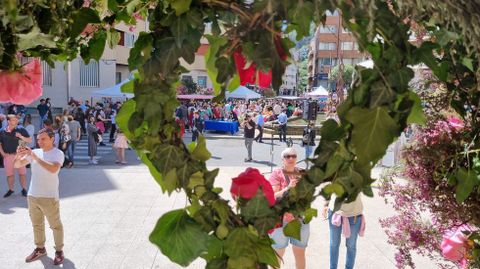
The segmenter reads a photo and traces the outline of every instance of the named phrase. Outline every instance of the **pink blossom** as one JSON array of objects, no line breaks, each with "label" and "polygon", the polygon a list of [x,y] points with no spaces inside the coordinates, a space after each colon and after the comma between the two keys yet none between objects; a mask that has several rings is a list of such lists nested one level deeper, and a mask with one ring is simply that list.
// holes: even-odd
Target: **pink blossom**
[{"label": "pink blossom", "polygon": [[0,102],[10,102],[16,104],[23,104],[21,105],[29,104],[42,95],[42,80],[41,65],[39,60],[36,59],[25,65],[20,71],[0,71],[0,83],[1,87],[0,92]]},{"label": "pink blossom", "polygon": [[463,265],[462,268],[466,268],[467,263],[466,261],[467,247],[466,243],[467,239],[463,232],[464,228],[460,227],[454,231],[448,231],[444,234],[442,243],[441,244],[442,255],[449,260],[456,262],[458,262]]},{"label": "pink blossom", "polygon": [[465,127],[465,126],[464,122],[456,117],[450,116],[448,119],[448,124],[452,127],[457,131],[459,131]]},{"label": "pink blossom", "polygon": [[134,32],[136,29],[136,27],[134,26],[130,26],[129,29],[130,32]]},{"label": "pink blossom", "polygon": [[143,19],[140,13],[139,12],[135,12],[131,15],[137,20],[143,20]]}]

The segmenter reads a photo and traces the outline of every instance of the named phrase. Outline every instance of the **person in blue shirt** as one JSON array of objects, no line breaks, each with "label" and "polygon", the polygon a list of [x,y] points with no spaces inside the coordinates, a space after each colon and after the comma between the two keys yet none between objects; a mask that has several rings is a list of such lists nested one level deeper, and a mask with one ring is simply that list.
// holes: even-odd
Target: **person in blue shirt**
[{"label": "person in blue shirt", "polygon": [[256,121],[257,129],[259,130],[259,134],[254,139],[256,142],[263,143],[262,139],[263,137],[264,119],[264,115],[263,117],[262,113],[259,113]]},{"label": "person in blue shirt", "polygon": [[286,142],[287,123],[288,119],[285,109],[283,109],[281,113],[278,115],[278,119],[277,120],[279,124],[279,141],[282,142]]}]

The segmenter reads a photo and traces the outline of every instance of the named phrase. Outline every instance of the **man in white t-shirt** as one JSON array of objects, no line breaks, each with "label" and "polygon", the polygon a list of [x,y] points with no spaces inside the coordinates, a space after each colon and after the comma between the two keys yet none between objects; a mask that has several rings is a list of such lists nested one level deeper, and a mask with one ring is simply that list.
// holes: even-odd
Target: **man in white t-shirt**
[{"label": "man in white t-shirt", "polygon": [[64,156],[63,152],[54,146],[55,133],[51,130],[47,129],[43,129],[38,132],[37,138],[40,149],[32,149],[25,147],[19,147],[17,150],[17,156],[14,162],[14,167],[21,167],[31,162],[31,172],[32,176],[28,193],[28,203],[29,213],[32,223],[36,248],[25,260],[27,263],[34,261],[47,254],[45,247],[45,226],[44,219],[46,218],[52,230],[55,243],[55,251],[54,265],[62,264],[64,260],[63,248],[64,244],[64,235],[63,226],[60,218],[59,201],[59,179],[58,175],[64,160]]}]

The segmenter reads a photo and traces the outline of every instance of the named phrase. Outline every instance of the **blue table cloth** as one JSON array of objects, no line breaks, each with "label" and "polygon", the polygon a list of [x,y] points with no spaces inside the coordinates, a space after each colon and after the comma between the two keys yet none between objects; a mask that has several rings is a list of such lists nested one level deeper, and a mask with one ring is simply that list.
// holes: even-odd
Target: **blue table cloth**
[{"label": "blue table cloth", "polygon": [[234,133],[238,132],[239,128],[238,126],[238,122],[221,121],[207,120],[205,122],[205,126],[204,130],[209,130],[218,131],[229,132],[233,135]]}]

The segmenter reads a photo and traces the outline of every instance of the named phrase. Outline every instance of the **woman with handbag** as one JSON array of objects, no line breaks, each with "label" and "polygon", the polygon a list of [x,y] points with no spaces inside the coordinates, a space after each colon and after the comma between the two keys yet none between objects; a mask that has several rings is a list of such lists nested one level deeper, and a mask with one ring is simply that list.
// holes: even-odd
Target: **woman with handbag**
[{"label": "woman with handbag", "polygon": [[[292,245],[292,249],[295,259],[296,269],[306,269],[306,262],[305,251],[308,244],[310,232],[309,225],[300,220],[301,224],[300,241],[292,237],[285,236],[282,229],[291,221],[296,218],[290,213],[286,213],[283,217],[283,226],[275,229],[270,235],[271,239],[275,242],[272,246],[278,254],[280,260],[281,260],[289,243]],[[278,168],[273,171],[269,179],[273,189],[276,199],[281,199],[288,194],[288,191],[292,188],[296,186],[300,179],[300,168],[296,167],[297,154],[294,148],[286,148],[281,154],[283,164],[283,168]]]},{"label": "woman with handbag", "polygon": [[99,163],[93,158],[97,155],[97,144],[99,140],[99,135],[98,133],[99,129],[95,126],[96,121],[94,116],[90,116],[88,120],[87,127],[86,126],[88,138],[88,156],[90,157],[89,164],[93,164],[94,165]]}]

